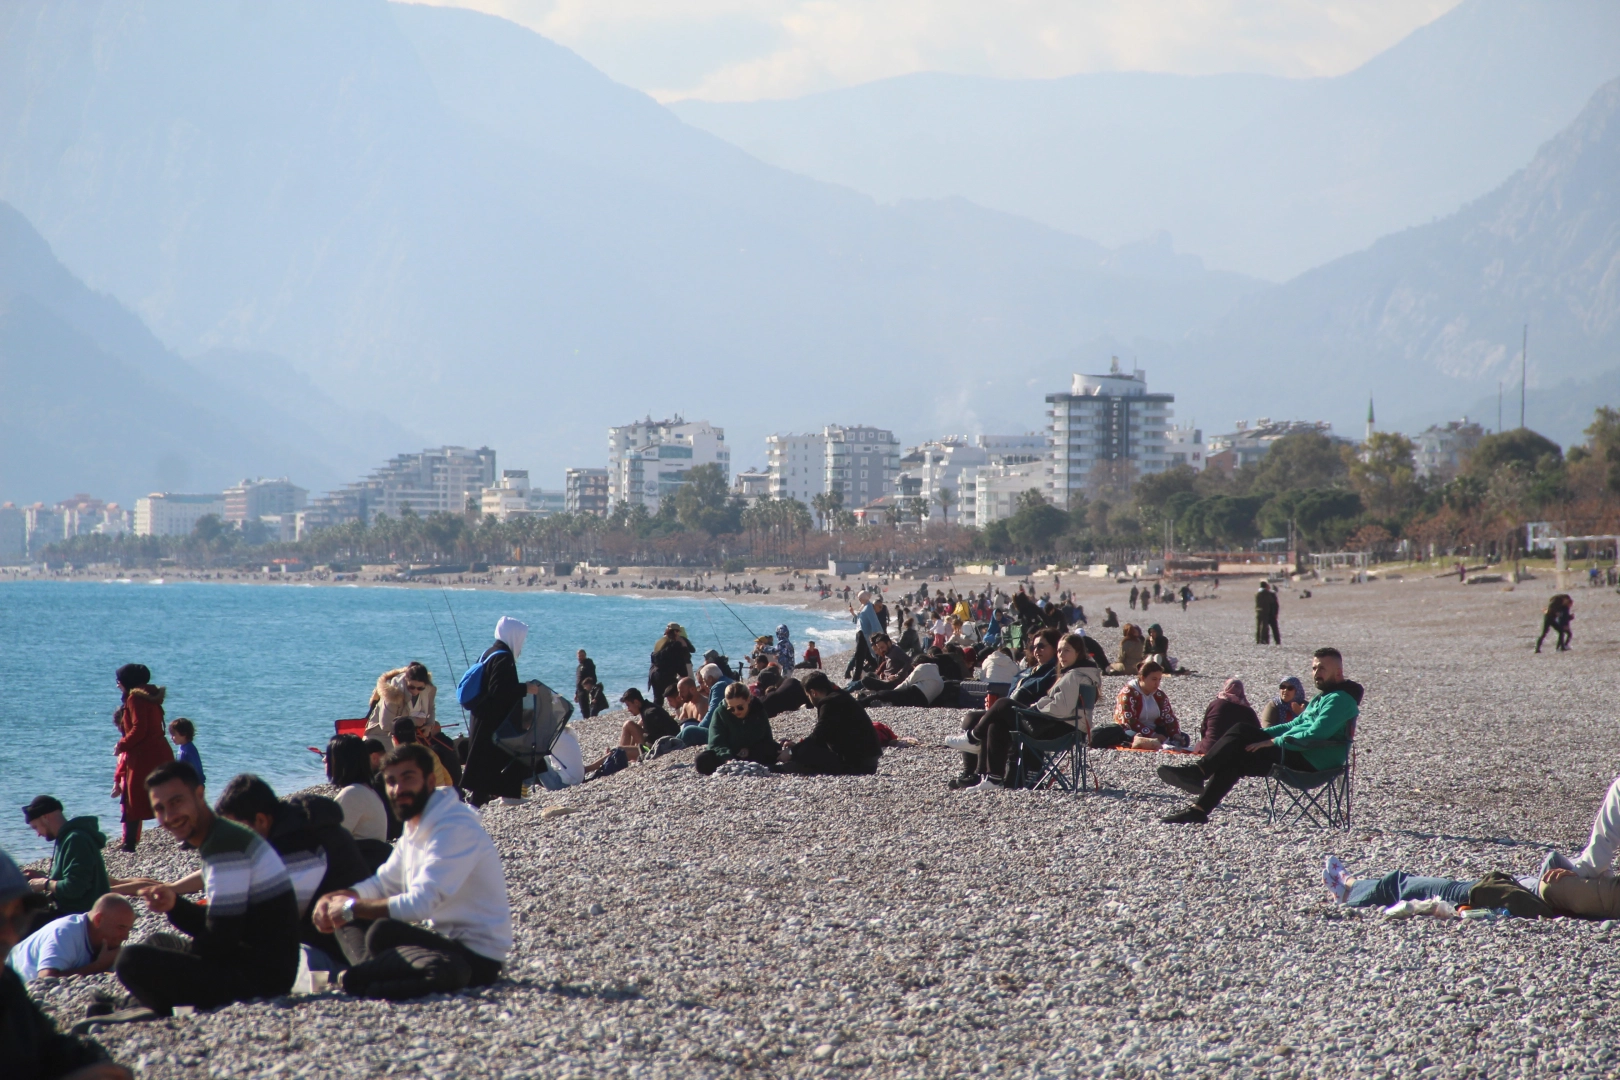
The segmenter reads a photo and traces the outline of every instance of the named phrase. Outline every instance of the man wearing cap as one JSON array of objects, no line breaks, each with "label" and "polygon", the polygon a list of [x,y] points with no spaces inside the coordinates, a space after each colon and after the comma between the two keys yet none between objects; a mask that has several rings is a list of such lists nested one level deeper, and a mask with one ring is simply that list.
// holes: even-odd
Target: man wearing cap
[{"label": "man wearing cap", "polygon": [[[109,1061],[101,1047],[94,1042],[59,1033],[52,1022],[29,997],[23,982],[14,969],[0,964],[0,1066],[6,1077],[21,1080],[132,1080],[128,1070]],[[31,920],[32,912],[45,902],[42,894],[33,889],[10,856],[0,850],[0,952],[9,953],[22,937],[22,930]]]},{"label": "man wearing cap", "polygon": [[48,905],[36,918],[35,929],[51,918],[87,912],[96,901],[111,889],[102,854],[106,839],[93,815],[66,819],[61,802],[51,795],[40,795],[22,808],[26,821],[37,835],[54,843],[52,862],[46,874],[29,873],[30,886],[47,897]]}]

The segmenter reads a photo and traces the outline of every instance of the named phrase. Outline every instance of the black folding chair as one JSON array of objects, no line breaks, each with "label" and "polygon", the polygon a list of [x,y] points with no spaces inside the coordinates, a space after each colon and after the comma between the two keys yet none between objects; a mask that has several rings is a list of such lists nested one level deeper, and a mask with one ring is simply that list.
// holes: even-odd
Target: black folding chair
[{"label": "black folding chair", "polygon": [[1096,689],[1082,686],[1081,712],[1072,731],[1052,739],[1037,739],[1015,724],[1011,730],[1013,762],[1013,787],[1041,789],[1053,788],[1078,794],[1086,789],[1090,773],[1086,732],[1082,730],[1079,721],[1083,718],[1088,728],[1096,698]]},{"label": "black folding chair", "polygon": [[[1296,770],[1280,764],[1273,766],[1265,779],[1267,823],[1301,824],[1306,823],[1319,828],[1347,829],[1351,826],[1353,777],[1356,763],[1355,725],[1352,721],[1345,740],[1316,740],[1306,745],[1347,745],[1348,749],[1345,765],[1325,771]],[[1283,804],[1282,795],[1287,795],[1287,803]]]}]

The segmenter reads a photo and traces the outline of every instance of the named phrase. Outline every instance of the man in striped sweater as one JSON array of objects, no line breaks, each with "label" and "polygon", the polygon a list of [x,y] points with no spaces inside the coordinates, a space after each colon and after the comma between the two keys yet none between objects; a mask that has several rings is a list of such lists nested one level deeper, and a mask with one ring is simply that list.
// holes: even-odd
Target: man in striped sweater
[{"label": "man in striped sweater", "polygon": [[125,946],[114,969],[120,980],[143,1005],[164,1016],[180,1004],[212,1009],[240,1000],[284,995],[290,991],[299,969],[298,909],[292,882],[281,858],[267,842],[250,829],[213,814],[194,771],[186,763],[175,760],[149,773],[146,785],[159,825],[185,846],[196,849],[203,862],[203,885],[208,904],[194,904],[163,883],[149,886],[139,892],[153,911],[167,914],[171,924],[192,938],[186,951],[145,944]]}]

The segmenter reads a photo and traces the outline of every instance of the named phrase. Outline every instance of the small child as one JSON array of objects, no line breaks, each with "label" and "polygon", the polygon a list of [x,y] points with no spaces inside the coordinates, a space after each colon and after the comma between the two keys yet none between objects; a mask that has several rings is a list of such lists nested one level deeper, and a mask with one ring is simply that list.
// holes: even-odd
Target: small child
[{"label": "small child", "polygon": [[802,660],[798,666],[802,668],[821,670],[821,658],[815,641],[809,640],[806,645]]},{"label": "small child", "polygon": [[205,786],[205,776],[199,753],[194,744],[195,728],[190,720],[184,717],[173,720],[169,725],[168,731],[171,739],[177,747],[176,759],[190,766],[195,773],[199,784]]}]

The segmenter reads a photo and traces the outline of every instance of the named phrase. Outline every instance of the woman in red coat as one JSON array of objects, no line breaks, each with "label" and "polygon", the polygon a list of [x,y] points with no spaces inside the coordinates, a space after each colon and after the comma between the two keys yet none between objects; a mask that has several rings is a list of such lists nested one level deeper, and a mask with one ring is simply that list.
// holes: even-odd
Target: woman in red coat
[{"label": "woman in red coat", "polygon": [[127,664],[117,670],[116,679],[123,697],[123,704],[113,715],[121,736],[115,748],[117,760],[113,793],[121,800],[123,829],[123,851],[134,852],[140,838],[143,822],[154,817],[144,779],[154,769],[173,760],[173,752],[166,738],[163,706],[165,688],[150,686],[150,670],[142,664]]}]

